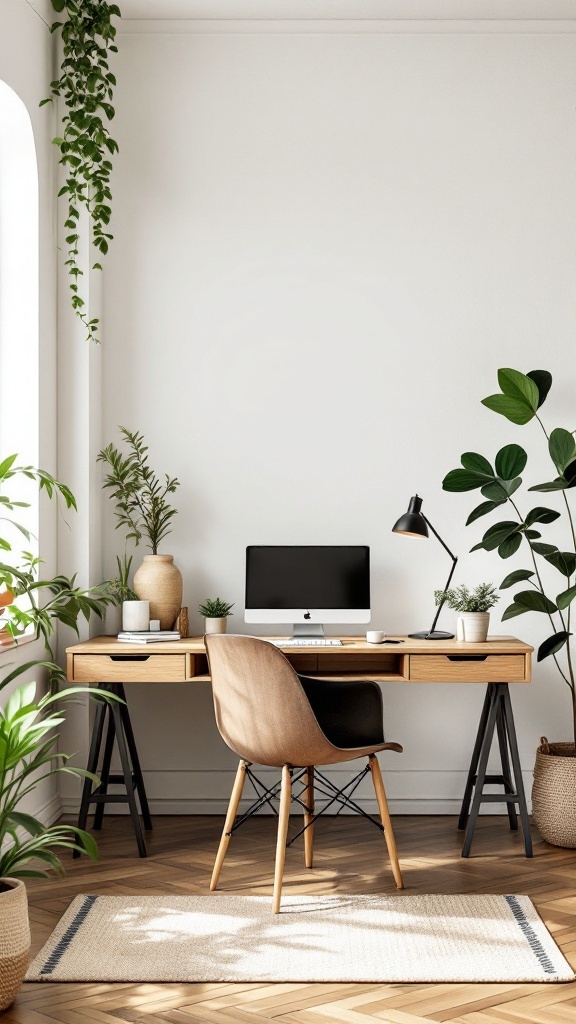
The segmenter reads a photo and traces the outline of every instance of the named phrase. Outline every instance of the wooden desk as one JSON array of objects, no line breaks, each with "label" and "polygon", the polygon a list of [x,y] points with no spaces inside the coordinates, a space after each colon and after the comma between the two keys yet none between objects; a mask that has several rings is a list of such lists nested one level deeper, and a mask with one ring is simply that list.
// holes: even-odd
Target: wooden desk
[{"label": "wooden desk", "polygon": [[[468,857],[481,802],[506,802],[511,830],[518,830],[516,804],[520,813],[526,857],[532,857],[532,844],[508,683],[530,683],[532,647],[512,637],[495,636],[480,644],[445,641],[430,641],[396,637],[400,644],[371,645],[359,637],[342,637],[342,647],[282,649],[298,673],[333,680],[371,679],[379,682],[426,683],[440,682],[488,684],[471,760],[458,825],[465,833],[462,857]],[[126,700],[125,683],[210,682],[203,637],[193,637],[174,642],[142,645],[122,643],[113,638],[100,636],[67,649],[67,678],[70,683],[96,684]],[[102,780],[96,789],[88,778],[84,782],[78,825],[85,829],[90,805],[95,803],[94,828],[100,830],[106,802],[128,802],[141,857],[147,855],[136,800],[138,794],[145,828],[152,828],[142,774],[127,705],[114,702],[97,706],[87,768]],[[500,775],[486,775],[488,758],[495,733],[498,740],[502,769]],[[112,775],[110,771],[113,747],[116,740],[123,774]],[[109,794],[108,785],[119,783],[126,785],[126,794]],[[484,794],[484,785],[502,785],[502,794]]]}]

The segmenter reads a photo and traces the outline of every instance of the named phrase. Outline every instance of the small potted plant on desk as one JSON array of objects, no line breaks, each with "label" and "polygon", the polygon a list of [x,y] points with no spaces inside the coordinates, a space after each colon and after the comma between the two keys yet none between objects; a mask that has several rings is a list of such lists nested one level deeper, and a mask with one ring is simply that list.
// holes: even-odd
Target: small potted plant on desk
[{"label": "small potted plant on desk", "polygon": [[490,609],[496,604],[500,597],[492,583],[482,583],[471,590],[465,585],[443,591],[435,591],[436,604],[440,605],[444,600],[449,608],[460,614],[457,622],[457,641],[476,642],[485,642],[488,634],[490,615]]},{"label": "small potted plant on desk", "polygon": [[220,633],[225,633],[227,626],[227,616],[231,614],[231,610],[234,604],[225,602],[218,597],[214,599],[207,598],[204,603],[199,606],[199,613],[204,616],[205,622],[205,633],[209,634]]},{"label": "small potted plant on desk", "polygon": [[125,602],[139,602],[139,598],[129,584],[129,576],[132,559],[125,554],[122,558],[116,556],[118,571],[116,577],[106,581],[103,586],[105,593],[109,595],[113,603],[106,609],[105,624],[105,632],[110,635],[116,635],[122,627],[122,610]]}]

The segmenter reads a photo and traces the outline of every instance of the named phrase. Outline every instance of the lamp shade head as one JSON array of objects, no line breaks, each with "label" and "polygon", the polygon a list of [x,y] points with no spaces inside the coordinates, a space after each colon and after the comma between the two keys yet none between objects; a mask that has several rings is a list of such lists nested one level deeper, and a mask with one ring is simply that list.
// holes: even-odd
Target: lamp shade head
[{"label": "lamp shade head", "polygon": [[409,536],[426,538],[429,536],[428,527],[425,519],[420,510],[422,505],[422,500],[417,494],[411,498],[407,512],[399,518],[392,529],[393,532]]}]

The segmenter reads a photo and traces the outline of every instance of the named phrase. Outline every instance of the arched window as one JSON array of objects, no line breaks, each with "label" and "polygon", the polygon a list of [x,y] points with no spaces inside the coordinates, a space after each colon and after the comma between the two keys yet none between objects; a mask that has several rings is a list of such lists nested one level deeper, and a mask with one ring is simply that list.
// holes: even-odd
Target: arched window
[{"label": "arched window", "polygon": [[[19,464],[37,464],[39,444],[39,232],[37,160],[31,120],[23,102],[7,84],[0,80],[0,459],[17,452]],[[34,506],[17,517],[37,535],[38,511]],[[30,491],[16,495],[13,487],[10,496],[30,500]]]}]

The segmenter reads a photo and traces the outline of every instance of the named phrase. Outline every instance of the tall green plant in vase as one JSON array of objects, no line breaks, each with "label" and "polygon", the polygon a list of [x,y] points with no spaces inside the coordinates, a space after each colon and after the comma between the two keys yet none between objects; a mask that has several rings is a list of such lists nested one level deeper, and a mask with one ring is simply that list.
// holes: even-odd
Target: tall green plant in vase
[{"label": "tall green plant in vase", "polygon": [[[576,536],[571,505],[571,491],[576,485],[576,443],[573,430],[558,426],[549,430],[542,420],[540,411],[551,389],[552,377],[548,371],[535,370],[525,374],[509,367],[498,370],[499,392],[482,400],[483,405],[520,427],[534,422],[539,426],[555,472],[550,480],[527,487],[527,492],[554,493],[560,500],[563,511],[536,504],[527,510],[521,507],[519,495],[528,458],[526,451],[518,444],[508,444],[497,452],[494,464],[477,452],[466,452],[461,457],[461,467],[450,471],[443,480],[443,489],[453,492],[479,490],[484,499],[468,516],[467,525],[506,506],[510,516],[491,525],[471,550],[497,551],[502,559],[511,558],[523,546],[528,549],[529,567],[511,571],[500,584],[501,591],[521,585],[502,615],[503,622],[531,611],[546,617],[550,625],[550,634],[537,650],[538,663],[551,656],[569,692],[573,737],[571,741],[549,744],[544,738],[537,754],[533,800],[534,818],[544,839],[557,845],[576,847],[576,684],[573,647],[572,604],[576,596]],[[544,540],[540,530],[560,519],[564,515],[567,539],[561,548]],[[546,588],[544,573],[554,582]],[[557,578],[548,576],[550,568]]]},{"label": "tall green plant in vase", "polygon": [[133,540],[137,546],[144,537],[152,553],[146,556],[134,576],[134,589],[139,599],[150,601],[150,618],[159,620],[161,629],[171,629],[181,609],[183,585],[181,573],[173,563],[173,555],[159,554],[159,546],[172,529],[172,520],[178,511],[169,504],[169,496],[175,493],[179,484],[177,478],[164,474],[164,479],[157,475],[150,464],[148,447],[143,435],[119,426],[125,450],[110,444],[99,452],[98,459],[108,468],[103,487],[109,489],[115,504],[116,528],[126,529],[126,540]]}]

